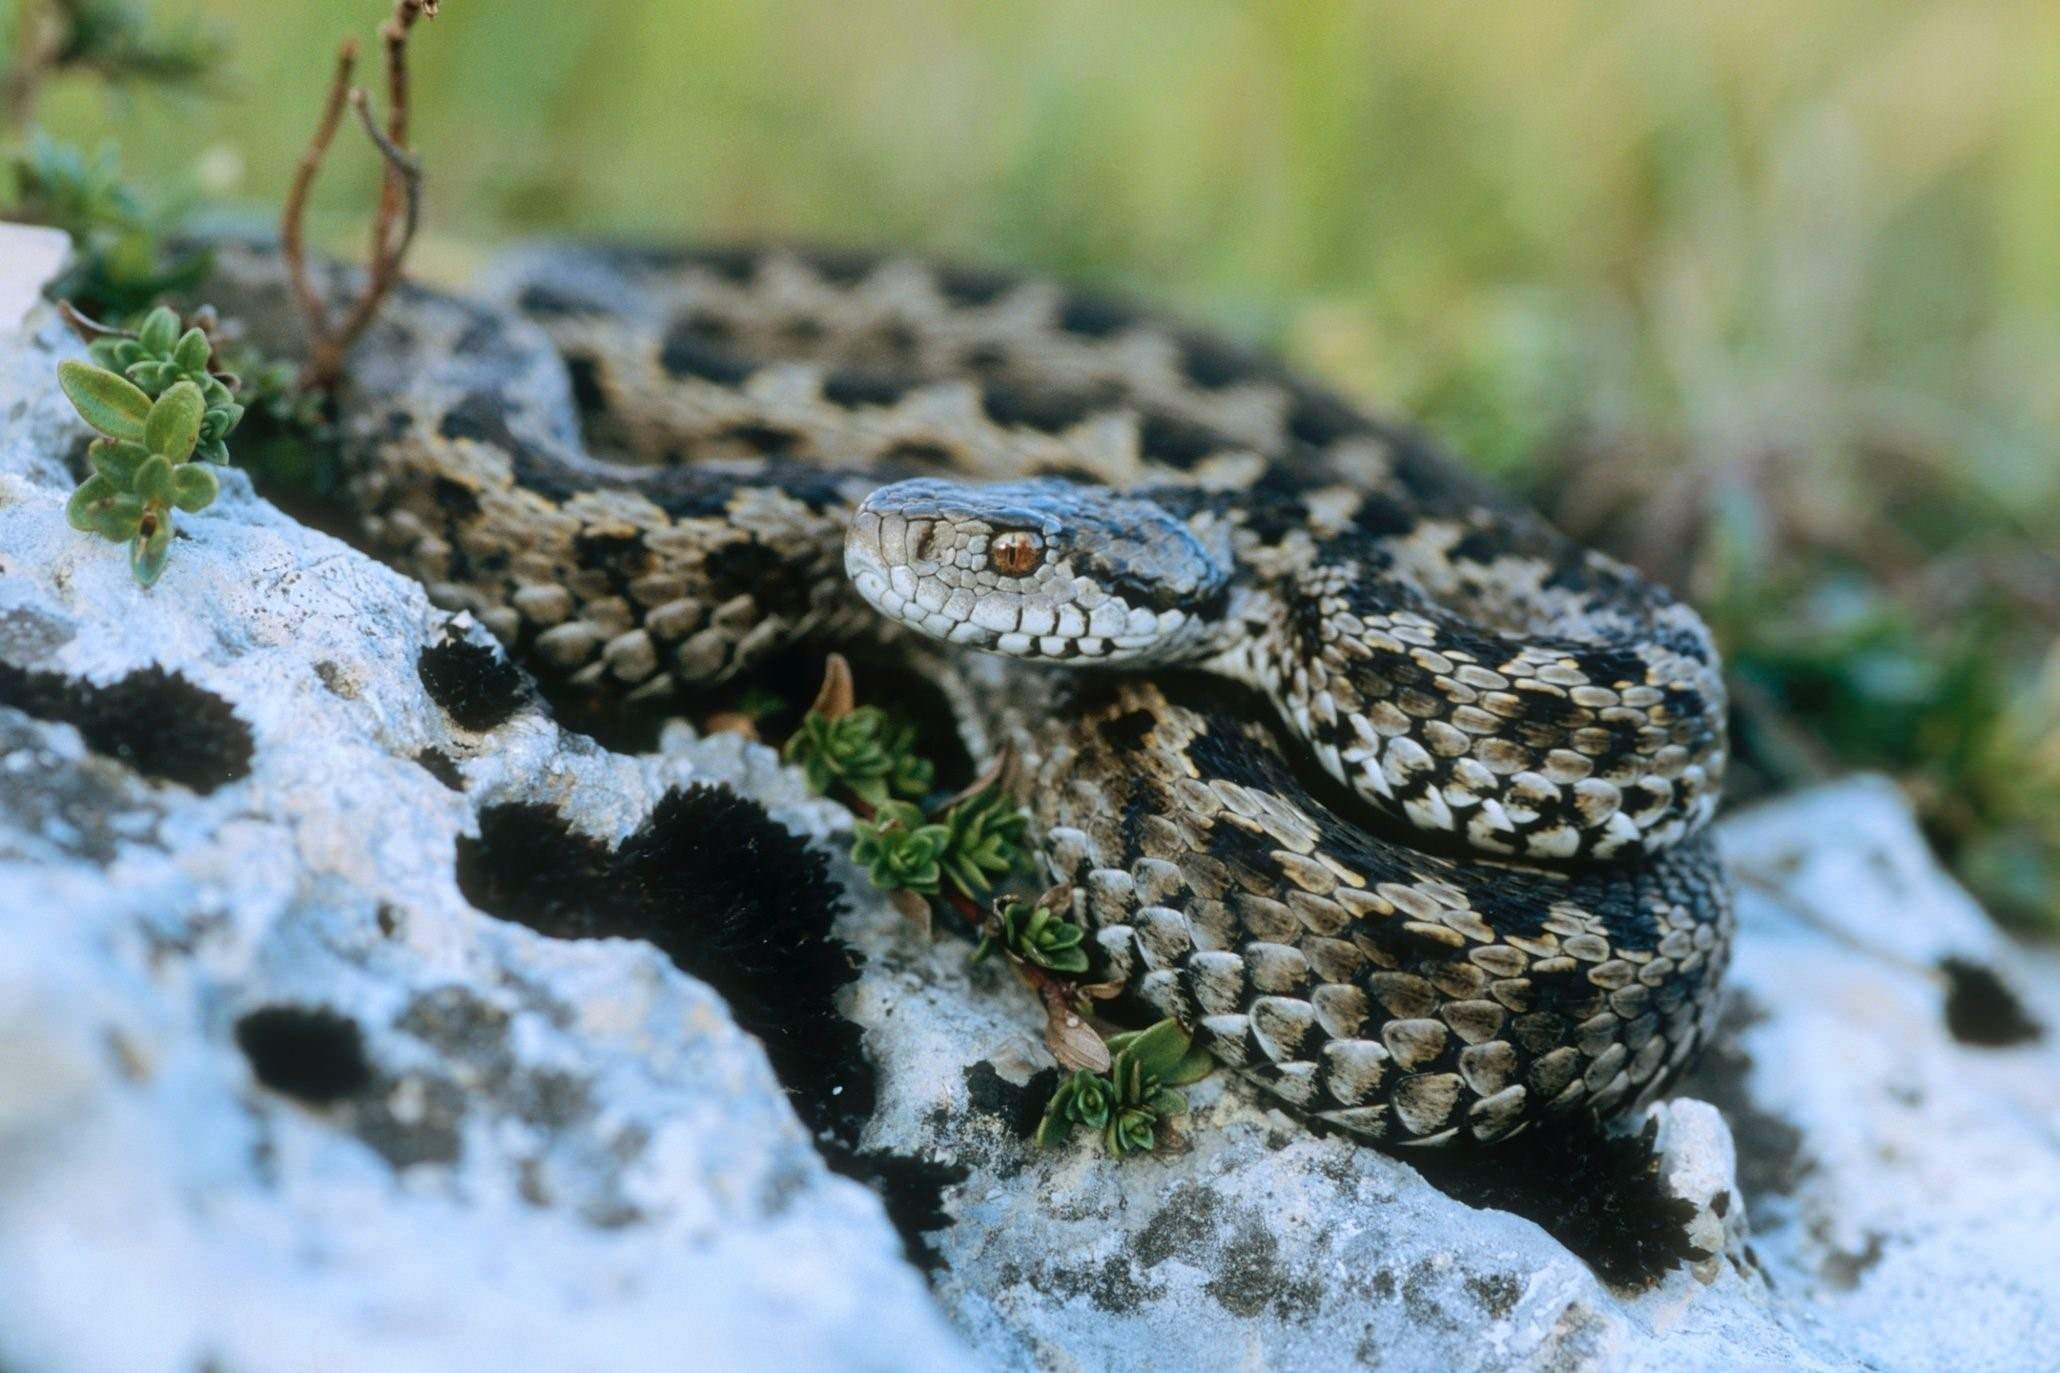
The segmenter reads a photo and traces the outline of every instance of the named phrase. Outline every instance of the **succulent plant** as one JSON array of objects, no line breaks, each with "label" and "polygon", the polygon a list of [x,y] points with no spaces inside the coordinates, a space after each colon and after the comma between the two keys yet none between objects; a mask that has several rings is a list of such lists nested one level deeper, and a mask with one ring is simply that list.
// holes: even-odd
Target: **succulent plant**
[{"label": "succulent plant", "polygon": [[942,817],[951,833],[942,862],[946,878],[967,898],[979,898],[990,890],[993,880],[1011,873],[1021,860],[1021,841],[1028,819],[1001,786],[990,785],[956,802]]},{"label": "succulent plant", "polygon": [[1083,1070],[1078,1070],[1061,1082],[1055,1091],[1039,1124],[1035,1138],[1039,1145],[1048,1147],[1063,1142],[1077,1125],[1096,1131],[1105,1130],[1117,1108],[1115,1085],[1108,1078]]},{"label": "succulent plant", "polygon": [[942,873],[941,861],[950,837],[946,825],[927,822],[918,806],[905,802],[889,801],[879,807],[871,819],[858,821],[855,827],[856,841],[850,855],[853,861],[866,867],[874,885],[886,890],[904,889],[928,895],[937,893]]},{"label": "succulent plant", "polygon": [[1083,944],[1085,931],[1043,906],[1032,907],[1015,900],[998,902],[992,919],[974,955],[977,962],[999,947],[1020,959],[1061,974],[1079,974],[1088,971],[1089,959]]},{"label": "succulent plant", "polygon": [[825,794],[838,783],[869,805],[878,807],[896,798],[917,798],[929,791],[935,773],[931,763],[914,753],[915,733],[911,724],[890,717],[878,707],[866,706],[838,715],[812,710],[783,749],[783,757],[802,766],[812,789]]},{"label": "succulent plant", "polygon": [[1146,1029],[1109,1037],[1112,1063],[1105,1076],[1078,1070],[1055,1090],[1034,1136],[1038,1144],[1051,1147],[1069,1137],[1076,1124],[1100,1130],[1109,1153],[1118,1158],[1156,1148],[1160,1124],[1169,1116],[1185,1113],[1188,1103],[1179,1088],[1205,1077],[1215,1066],[1206,1051],[1195,1047],[1188,1032],[1175,1019],[1167,1018]]}]

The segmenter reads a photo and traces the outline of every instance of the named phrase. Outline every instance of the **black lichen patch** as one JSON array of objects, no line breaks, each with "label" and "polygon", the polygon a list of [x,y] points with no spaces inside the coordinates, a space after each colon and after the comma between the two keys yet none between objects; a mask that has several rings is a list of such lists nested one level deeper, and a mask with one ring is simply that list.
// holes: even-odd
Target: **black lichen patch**
[{"label": "black lichen patch", "polygon": [[1966,1044],[1988,1048],[2011,1047],[2040,1039],[2044,1028],[2028,1012],[2006,983],[1989,966],[1957,958],[1947,958],[1939,964],[1949,983],[1944,1011],[1948,1029],[1955,1039]]},{"label": "black lichen patch", "polygon": [[359,1093],[370,1085],[372,1075],[358,1024],[349,1017],[323,1007],[280,1004],[263,1007],[239,1018],[234,1029],[235,1039],[261,1085],[312,1105],[327,1106]]},{"label": "black lichen patch", "polygon": [[468,731],[479,732],[494,728],[509,719],[528,697],[529,689],[523,673],[495,650],[447,632],[443,639],[422,651],[417,664],[418,675],[426,691],[454,722]]},{"label": "black lichen patch", "polygon": [[1584,1122],[1544,1124],[1526,1132],[1518,1146],[1490,1150],[1411,1154],[1409,1160],[1429,1183],[1467,1205],[1508,1211],[1535,1222],[1612,1285],[1634,1290],[1650,1287],[1678,1264],[1709,1257],[1688,1240],[1686,1231],[1696,1207],[1666,1190],[1654,1145],[1656,1120],[1636,1135],[1605,1135]]},{"label": "black lichen patch", "polygon": [[1298,1277],[1283,1261],[1278,1240],[1261,1218],[1249,1215],[1223,1243],[1210,1269],[1212,1276],[1203,1289],[1227,1312],[1250,1319],[1270,1310],[1283,1319],[1306,1318],[1321,1302],[1321,1285],[1306,1276]]},{"label": "black lichen patch", "polygon": [[454,760],[447,755],[433,748],[425,748],[414,754],[411,759],[451,791],[463,791],[463,778]]},{"label": "black lichen patch", "polygon": [[826,1148],[826,1161],[833,1171],[867,1186],[881,1198],[889,1219],[902,1239],[907,1258],[929,1276],[946,1266],[942,1256],[925,1236],[949,1227],[953,1221],[943,1205],[943,1192],[970,1176],[967,1167],[892,1152],[856,1152]]},{"label": "black lichen patch", "polygon": [[94,752],[118,759],[150,779],[184,785],[203,795],[249,775],[254,746],[250,729],[222,698],[193,684],[181,674],[151,666],[104,685],[0,662],[0,703],[40,719],[73,725]]},{"label": "black lichen patch", "polygon": [[1033,1134],[1042,1117],[1043,1111],[1059,1081],[1057,1069],[1047,1068],[1034,1075],[1020,1087],[1002,1078],[991,1062],[983,1060],[965,1069],[962,1074],[967,1090],[968,1105],[972,1111],[996,1118],[1016,1137],[1027,1139]]},{"label": "black lichen patch", "polygon": [[802,1118],[821,1139],[850,1148],[874,1105],[875,1087],[858,1028],[835,1014],[834,996],[856,976],[856,955],[829,931],[842,905],[822,854],[772,820],[758,803],[725,788],[700,785],[667,793],[643,825],[617,849],[571,831],[553,809],[534,805],[500,805],[481,813],[479,838],[460,840],[457,879],[468,900],[484,911],[559,938],[645,938],[724,996],[741,1027],[759,1037]]},{"label": "black lichen patch", "polygon": [[722,787],[699,785],[666,793],[641,827],[617,848],[573,832],[553,809],[538,805],[501,805],[482,812],[478,839],[460,839],[457,877],[466,899],[481,910],[558,938],[641,937],[723,995],[739,1025],[762,1041],[773,1068],[832,1169],[879,1192],[912,1260],[933,1272],[942,1260],[922,1236],[948,1224],[941,1194],[966,1176],[964,1168],[903,1155],[859,1152],[858,1135],[875,1107],[876,1085],[859,1028],[836,1013],[835,996],[857,976],[858,955],[829,931],[842,906],[823,855],[774,821],[757,802]]},{"label": "black lichen patch", "polygon": [[1127,1314],[1148,1303],[1162,1300],[1166,1291],[1164,1284],[1146,1281],[1142,1276],[1132,1255],[1120,1252],[1110,1254],[1095,1266],[1074,1266],[1061,1259],[1048,1264],[1035,1281],[1036,1288],[1067,1298],[1086,1296],[1097,1309],[1115,1315]]},{"label": "black lichen patch", "polygon": [[1676,1087],[1680,1094],[1708,1102],[1723,1114],[1736,1140],[1738,1185],[1747,1205],[1748,1218],[1755,1228],[1764,1228],[1772,1221],[1762,1210],[1768,1198],[1791,1195],[1816,1165],[1804,1151],[1804,1135],[1795,1125],[1761,1107],[1750,1094],[1747,1081],[1753,1062],[1740,1041],[1744,1032],[1767,1017],[1765,1011],[1742,993],[1733,993],[1726,1005],[1716,1033],[1695,1067]]},{"label": "black lichen patch", "polygon": [[1515,1274],[1495,1273],[1491,1274],[1469,1274],[1464,1281],[1465,1287],[1491,1317],[1498,1320],[1508,1315],[1517,1306],[1525,1290],[1523,1278]]}]

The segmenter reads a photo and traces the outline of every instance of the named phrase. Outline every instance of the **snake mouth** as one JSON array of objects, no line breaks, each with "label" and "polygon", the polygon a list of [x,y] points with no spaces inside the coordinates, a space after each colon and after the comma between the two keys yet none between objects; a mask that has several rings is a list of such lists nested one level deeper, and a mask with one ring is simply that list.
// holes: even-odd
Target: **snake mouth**
[{"label": "snake mouth", "polygon": [[[854,517],[845,541],[845,575],[863,600],[886,619],[947,642],[990,651],[1002,651],[1000,632],[971,616],[969,606],[956,605],[951,596],[920,595],[923,579],[906,558],[910,549],[920,551],[925,543],[929,523],[862,508]],[[904,557],[889,558],[886,543],[900,545]]]}]

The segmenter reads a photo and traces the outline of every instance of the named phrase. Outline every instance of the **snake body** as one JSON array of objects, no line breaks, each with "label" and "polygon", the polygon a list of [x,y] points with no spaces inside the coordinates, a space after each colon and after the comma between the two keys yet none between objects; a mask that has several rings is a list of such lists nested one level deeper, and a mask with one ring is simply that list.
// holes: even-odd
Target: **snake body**
[{"label": "snake body", "polygon": [[[1408,432],[1372,419],[1265,358],[1159,316],[1031,280],[901,256],[749,249],[666,252],[551,247],[515,254],[488,275],[489,305],[406,288],[359,350],[342,407],[353,499],[375,548],[566,687],[659,702],[799,642],[944,640],[976,742],[1014,745],[1046,860],[1111,977],[1310,1117],[1386,1143],[1498,1142],[1551,1113],[1608,1118],[1660,1093],[1710,1033],[1732,925],[1726,889],[1705,835],[1724,765],[1723,692],[1711,640],[1693,613],[1659,589],[1508,506]],[[224,255],[221,287],[247,314],[285,316],[276,260],[247,250]],[[971,649],[1060,665],[960,662]]]}]

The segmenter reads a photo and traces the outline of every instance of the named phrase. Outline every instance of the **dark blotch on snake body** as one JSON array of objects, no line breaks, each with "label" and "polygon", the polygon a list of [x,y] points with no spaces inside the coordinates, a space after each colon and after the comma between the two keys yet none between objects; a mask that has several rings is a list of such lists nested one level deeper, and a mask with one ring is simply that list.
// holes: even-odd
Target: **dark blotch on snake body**
[{"label": "dark blotch on snake body", "polygon": [[193,684],[184,675],[152,666],[102,685],[60,674],[23,669],[0,660],[0,703],[42,720],[73,725],[93,752],[117,759],[151,780],[176,783],[203,795],[248,776],[255,746],[250,729],[222,698]]},{"label": "dark blotch on snake body", "polygon": [[1407,536],[1417,528],[1418,522],[1416,515],[1399,503],[1385,496],[1373,492],[1363,495],[1353,518],[1353,524],[1360,533],[1370,538],[1391,538]]},{"label": "dark blotch on snake body", "polygon": [[936,279],[940,294],[950,303],[964,307],[973,307],[990,304],[1018,285],[1018,278],[1001,270],[962,265],[944,265],[938,269]]},{"label": "dark blotch on snake body", "polygon": [[1270,371],[1246,350],[1228,342],[1198,333],[1184,333],[1178,341],[1183,374],[1197,386],[1205,390],[1220,390],[1256,376],[1271,380]]},{"label": "dark blotch on snake body", "polygon": [[510,718],[528,697],[528,685],[523,673],[503,656],[488,647],[448,632],[442,640],[420,652],[416,671],[425,690],[452,721],[468,731],[479,732],[495,728]]},{"label": "dark blotch on snake body", "polygon": [[1136,309],[1110,299],[1089,294],[1071,294],[1062,302],[1057,319],[1058,328],[1068,333],[1087,338],[1104,338],[1130,327],[1139,321],[1141,315]]},{"label": "dark blotch on snake body", "polygon": [[1139,445],[1143,457],[1183,470],[1191,469],[1213,454],[1235,446],[1219,432],[1207,426],[1155,413],[1146,416],[1140,424]]},{"label": "dark blotch on snake body", "polygon": [[1111,396],[1104,390],[1091,391],[1025,388],[1002,382],[988,382],[981,390],[982,405],[988,417],[997,424],[1022,427],[1053,434],[1060,433],[1082,422],[1108,403]]},{"label": "dark blotch on snake body", "polygon": [[769,457],[789,455],[806,444],[805,436],[797,431],[766,424],[743,423],[726,427],[721,434],[722,440],[742,447],[756,454]]},{"label": "dark blotch on snake body", "polygon": [[915,385],[913,379],[889,374],[885,372],[845,369],[831,373],[822,383],[822,396],[831,403],[846,408],[864,406],[888,408],[900,401]]},{"label": "dark blotch on snake body", "polygon": [[751,594],[761,613],[798,619],[810,608],[813,586],[805,572],[796,568],[792,561],[752,539],[722,544],[707,555],[705,569],[717,602],[742,594]]},{"label": "dark blotch on snake body", "polygon": [[959,466],[952,452],[941,444],[917,440],[901,440],[880,454],[880,463],[888,470],[898,472],[905,469],[924,471],[953,471]]},{"label": "dark blotch on snake body", "polygon": [[327,1008],[282,1004],[263,1007],[238,1019],[233,1033],[257,1080],[268,1088],[316,1106],[331,1104],[359,1092],[371,1082],[371,1071],[357,1021]]},{"label": "dark blotch on snake body", "polygon": [[756,369],[752,364],[729,351],[711,343],[694,326],[692,316],[676,321],[668,328],[661,343],[659,362],[668,375],[677,378],[693,378],[729,386],[741,385]]},{"label": "dark blotch on snake body", "polygon": [[1099,727],[1103,738],[1118,752],[1131,752],[1142,746],[1148,740],[1155,719],[1148,711],[1134,710],[1105,721]]},{"label": "dark blotch on snake body", "polygon": [[600,312],[600,308],[596,303],[548,285],[531,284],[524,287],[517,297],[516,305],[521,312],[541,318],[553,318]]},{"label": "dark blotch on snake body", "polygon": [[812,249],[804,254],[804,259],[815,273],[828,284],[847,288],[855,286],[866,279],[881,262],[877,254],[854,250],[826,249]]},{"label": "dark blotch on snake body", "polygon": [[1294,440],[1319,448],[1328,446],[1344,438],[1369,432],[1370,424],[1352,408],[1334,397],[1311,391],[1306,391],[1297,396],[1288,419],[1288,432]]}]

